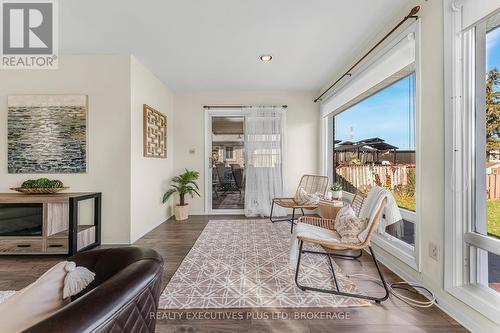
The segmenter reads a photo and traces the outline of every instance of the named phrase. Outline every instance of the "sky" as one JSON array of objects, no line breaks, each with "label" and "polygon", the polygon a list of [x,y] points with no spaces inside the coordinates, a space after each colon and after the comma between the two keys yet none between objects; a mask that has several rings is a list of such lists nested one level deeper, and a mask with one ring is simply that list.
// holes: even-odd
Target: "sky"
[{"label": "sky", "polygon": [[489,70],[495,67],[500,70],[500,27],[498,27],[487,34],[486,42],[487,46],[487,69]]},{"label": "sky", "polygon": [[[335,117],[335,139],[345,141],[345,140],[354,141],[375,137],[383,139],[388,143],[397,147],[401,150],[415,150],[415,133],[414,114],[413,101],[409,98],[415,93],[412,89],[414,80],[414,76],[409,76],[397,82],[354,106]],[[500,71],[500,28],[496,28],[488,33],[486,38],[487,48],[487,70],[497,67]]]},{"label": "sky", "polygon": [[413,120],[409,125],[410,115],[414,115],[413,98],[412,96],[410,104],[410,96],[414,95],[414,74],[397,82],[354,106],[335,117],[335,139],[345,141],[345,140],[354,141],[376,137],[383,139],[389,144],[396,146],[401,150],[411,150],[415,148],[414,125]]}]

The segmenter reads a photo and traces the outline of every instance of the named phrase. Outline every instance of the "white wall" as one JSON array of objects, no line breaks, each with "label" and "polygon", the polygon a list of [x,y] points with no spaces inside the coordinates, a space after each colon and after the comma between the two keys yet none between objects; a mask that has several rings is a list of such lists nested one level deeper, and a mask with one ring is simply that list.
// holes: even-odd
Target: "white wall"
[{"label": "white wall", "polygon": [[47,176],[60,179],[73,191],[99,191],[103,192],[102,215],[102,241],[106,243],[128,243],[130,238],[130,76],[130,57],[113,55],[86,56],[60,56],[59,70],[0,70],[0,192],[9,192],[9,187],[20,185],[23,180],[47,175],[7,174],[7,96],[17,94],[88,94],[88,169],[86,174],[61,175],[57,174]]},{"label": "white wall", "polygon": [[[130,89],[131,95],[131,242],[135,242],[140,237],[167,219],[172,215],[171,202],[167,205],[161,203],[163,194],[169,186],[169,182],[173,175],[173,161],[174,157],[173,146],[173,124],[174,120],[173,103],[173,93],[134,57],[131,57],[131,84]],[[167,159],[151,158],[143,158],[143,104],[146,104],[166,115],[167,119],[168,146]]]},{"label": "white wall", "polygon": [[[214,92],[192,93],[176,93],[174,100],[175,117],[174,122],[174,135],[175,139],[174,156],[174,169],[179,172],[186,168],[200,171],[200,178],[199,185],[203,196],[205,183],[204,176],[205,161],[204,154],[205,133],[204,128],[204,105],[288,105],[287,111],[287,149],[284,164],[286,168],[286,194],[291,195],[295,191],[301,176],[306,173],[317,173],[319,169],[318,145],[319,141],[319,106],[313,102],[315,93],[308,92],[267,92],[256,91],[252,92]],[[192,214],[204,214],[204,197],[192,199],[188,198]],[[191,148],[195,148],[195,154],[188,153]]]},{"label": "white wall", "polygon": [[[444,244],[444,185],[445,181],[444,166],[444,77],[443,0],[437,0],[432,1],[416,1],[397,16],[393,22],[389,22],[386,29],[373,42],[377,41],[405,16],[414,5],[420,5],[422,10],[418,13],[421,19],[421,78],[420,119],[421,127],[418,133],[419,146],[421,158],[417,166],[421,174],[419,210],[421,225],[421,272],[416,271],[405,264],[389,253],[375,246],[375,251],[380,254],[378,258],[392,269],[406,278],[418,281],[432,290],[438,297],[439,305],[469,329],[485,332],[492,332],[499,331],[499,327],[481,314],[455,298],[444,290],[444,258],[443,254]],[[437,243],[439,254],[439,261],[432,260],[428,255],[429,242]],[[365,46],[367,50],[374,43]],[[343,70],[333,77],[338,77]],[[359,54],[363,54],[363,50],[359,50]]]}]

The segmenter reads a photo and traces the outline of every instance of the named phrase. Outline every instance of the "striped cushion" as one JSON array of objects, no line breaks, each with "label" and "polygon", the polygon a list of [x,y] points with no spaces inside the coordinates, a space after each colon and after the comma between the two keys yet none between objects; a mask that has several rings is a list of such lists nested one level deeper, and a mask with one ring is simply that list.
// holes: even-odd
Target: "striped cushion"
[{"label": "striped cushion", "polygon": [[309,205],[313,206],[318,205],[320,198],[318,194],[311,194],[307,193],[303,187],[299,187],[299,189],[294,199],[298,204],[303,205]]}]

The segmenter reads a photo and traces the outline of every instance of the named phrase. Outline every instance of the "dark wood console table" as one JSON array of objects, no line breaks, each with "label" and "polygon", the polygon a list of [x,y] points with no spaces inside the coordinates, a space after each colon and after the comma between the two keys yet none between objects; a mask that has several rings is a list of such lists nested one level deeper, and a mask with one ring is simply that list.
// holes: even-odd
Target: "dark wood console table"
[{"label": "dark wood console table", "polygon": [[[0,255],[13,254],[66,254],[70,256],[78,252],[90,249],[101,244],[101,207],[102,201],[100,192],[89,192],[87,193],[63,193],[38,195],[11,193],[0,193]],[[2,223],[17,223],[22,225],[24,219],[28,219],[31,227],[34,221],[39,221],[40,226],[36,225],[30,234],[25,234],[21,231],[12,230],[8,225],[2,227]],[[79,203],[87,200],[92,200],[93,214],[89,221],[79,221]],[[21,215],[30,208],[38,209],[39,216],[17,217],[16,214]]]}]

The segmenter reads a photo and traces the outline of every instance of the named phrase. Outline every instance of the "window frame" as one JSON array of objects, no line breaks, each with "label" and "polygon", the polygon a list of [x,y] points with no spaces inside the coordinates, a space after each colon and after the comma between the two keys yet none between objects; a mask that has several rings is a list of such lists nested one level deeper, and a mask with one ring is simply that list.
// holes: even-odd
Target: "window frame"
[{"label": "window frame", "polygon": [[445,290],[458,299],[483,314],[495,323],[500,324],[500,294],[492,289],[481,284],[487,277],[487,265],[481,264],[488,260],[487,255],[483,250],[500,255],[500,240],[476,232],[478,226],[477,221],[486,221],[486,207],[477,203],[486,201],[486,187],[484,174],[486,162],[485,154],[477,153],[485,150],[485,132],[484,128],[485,98],[484,89],[475,89],[486,82],[485,73],[486,50],[484,41],[486,29],[482,22],[463,32],[462,27],[462,7],[450,7],[445,12],[445,138],[445,174],[451,176],[446,180],[445,193],[445,274],[444,284]]},{"label": "window frame", "polygon": [[[421,117],[420,107],[421,101],[421,83],[420,45],[421,25],[420,20],[416,20],[391,40],[393,42],[414,32],[415,48],[415,64],[414,68],[415,76],[415,146],[416,154],[415,158],[416,172],[416,211],[412,212],[405,209],[400,209],[402,216],[415,224],[415,243],[413,247],[399,239],[388,234],[381,235],[375,232],[372,237],[373,243],[413,269],[419,273],[421,270],[421,224],[419,210],[420,212],[421,194],[421,173],[420,169],[421,161],[420,121]],[[326,116],[322,114],[320,118],[320,168],[321,174],[326,175],[333,179],[333,168],[328,164],[333,158],[332,154],[333,136],[333,128],[331,125],[330,116],[335,116],[335,112]],[[392,47],[391,42],[369,59],[361,71],[369,68]],[[348,199],[352,199],[354,195],[343,190],[344,197]],[[342,89],[342,85],[334,91]],[[384,77],[380,81],[388,78]]]},{"label": "window frame", "polygon": [[234,160],[234,147],[226,146],[224,148],[224,154],[225,160]]}]

